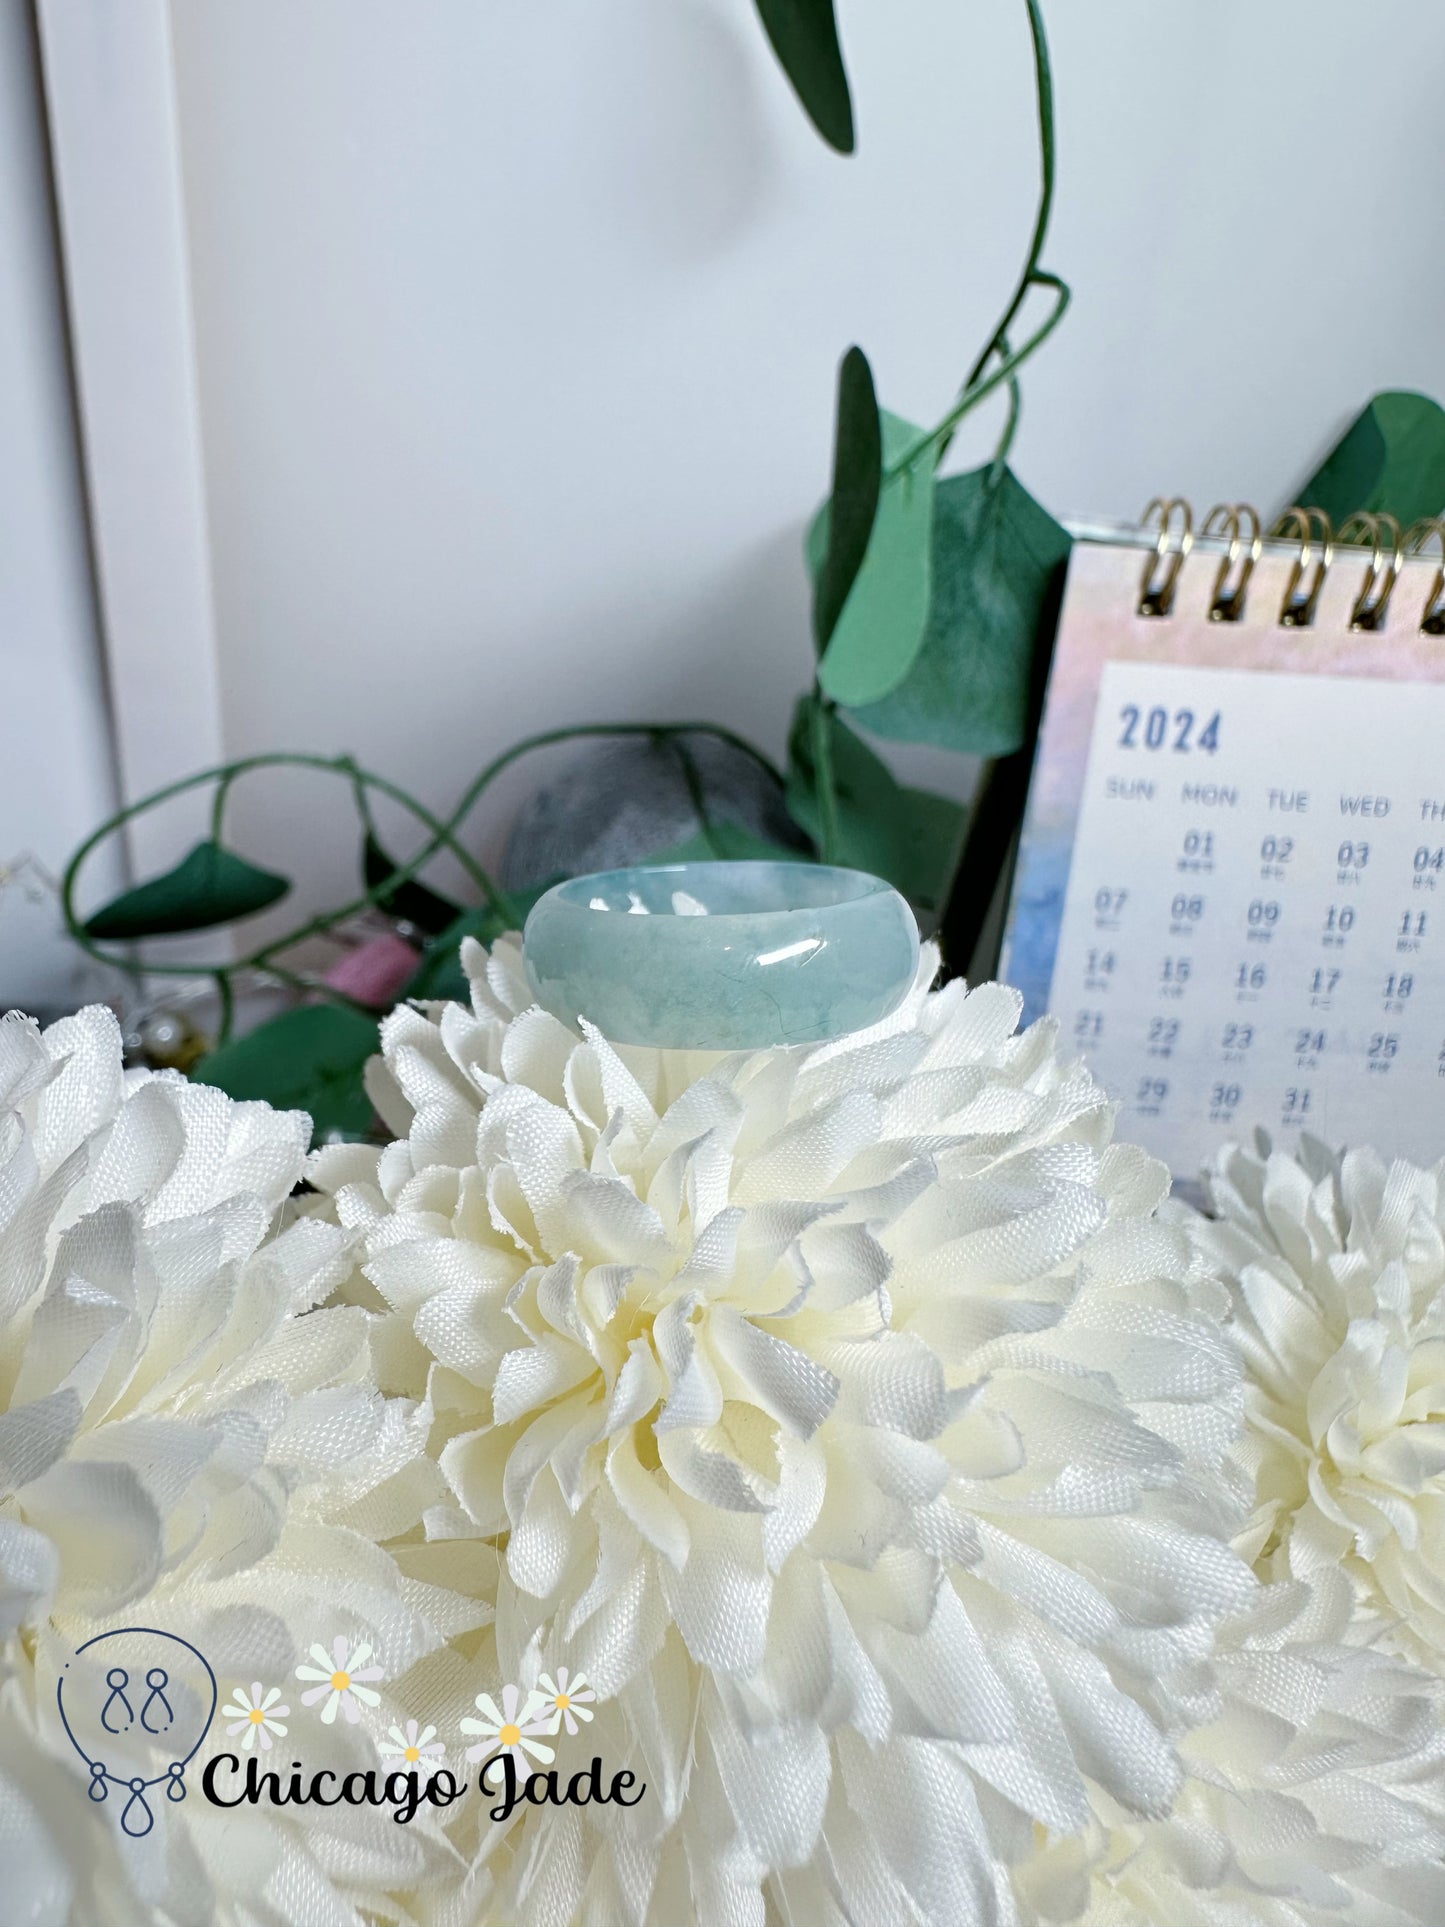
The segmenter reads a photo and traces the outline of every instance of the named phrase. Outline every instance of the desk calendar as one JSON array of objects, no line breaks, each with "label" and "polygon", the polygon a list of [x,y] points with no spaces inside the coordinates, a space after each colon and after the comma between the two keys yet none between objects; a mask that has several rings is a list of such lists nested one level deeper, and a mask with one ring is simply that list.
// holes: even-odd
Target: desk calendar
[{"label": "desk calendar", "polygon": [[[1358,1142],[1431,1163],[1445,1153],[1445,636],[1432,632],[1442,582],[1435,563],[1343,549],[1265,547],[1241,594],[1220,590],[1229,564],[1197,550],[1182,563],[1166,609],[1150,612],[1147,586],[1160,569],[1152,550],[1084,542],[1075,545],[1020,852],[1001,974],[1024,990],[1028,1017],[1049,1011],[1120,1105],[1119,1129],[1190,1181],[1222,1141],[1262,1127],[1285,1149],[1305,1130],[1329,1143]],[[1374,630],[1359,628],[1363,574],[1388,598]],[[1319,595],[1312,609],[1298,595],[1302,559]]]}]

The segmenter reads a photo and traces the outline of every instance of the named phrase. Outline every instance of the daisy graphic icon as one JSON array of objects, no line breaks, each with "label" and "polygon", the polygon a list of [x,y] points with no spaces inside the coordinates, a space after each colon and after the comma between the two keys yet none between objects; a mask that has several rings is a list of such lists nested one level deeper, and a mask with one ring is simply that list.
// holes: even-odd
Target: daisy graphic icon
[{"label": "daisy graphic icon", "polygon": [[510,1758],[516,1770],[525,1777],[533,1760],[549,1766],[555,1758],[554,1749],[545,1744],[545,1738],[556,1730],[547,1718],[548,1704],[541,1694],[530,1690],[524,1698],[520,1687],[510,1682],[502,1688],[501,1708],[485,1691],[476,1696],[474,1703],[482,1719],[462,1718],[460,1728],[464,1734],[481,1736],[479,1742],[466,1750],[467,1762],[490,1761],[498,1757]]},{"label": "daisy graphic icon", "polygon": [[578,1721],[590,1723],[595,1717],[590,1705],[598,1698],[583,1672],[572,1675],[567,1667],[559,1665],[555,1679],[546,1672],[539,1674],[539,1695],[553,1735],[564,1727],[569,1735],[574,1736],[580,1731]]},{"label": "daisy graphic icon", "polygon": [[241,1687],[234,1688],[232,1701],[222,1708],[222,1714],[229,1722],[225,1730],[230,1738],[240,1737],[242,1749],[249,1752],[255,1745],[268,1752],[273,1744],[273,1736],[285,1736],[289,1730],[284,1721],[290,1714],[289,1705],[279,1704],[282,1689],[274,1686],[266,1690],[258,1680],[248,1691]]},{"label": "daisy graphic icon", "polygon": [[299,1680],[320,1682],[300,1695],[302,1706],[311,1706],[323,1701],[320,1717],[323,1724],[334,1724],[339,1708],[351,1725],[360,1722],[362,1704],[371,1709],[380,1704],[380,1697],[367,1682],[381,1682],[386,1676],[381,1665],[367,1664],[374,1649],[364,1640],[354,1645],[343,1635],[337,1635],[329,1652],[319,1642],[312,1645],[309,1652],[316,1665],[298,1664],[294,1673]]},{"label": "daisy graphic icon", "polygon": [[445,1745],[436,1739],[437,1728],[431,1724],[422,1726],[414,1719],[408,1719],[403,1726],[394,1723],[388,1730],[388,1737],[377,1742],[377,1752],[383,1759],[396,1762],[399,1769],[413,1772],[425,1779],[440,1770],[445,1758]]}]

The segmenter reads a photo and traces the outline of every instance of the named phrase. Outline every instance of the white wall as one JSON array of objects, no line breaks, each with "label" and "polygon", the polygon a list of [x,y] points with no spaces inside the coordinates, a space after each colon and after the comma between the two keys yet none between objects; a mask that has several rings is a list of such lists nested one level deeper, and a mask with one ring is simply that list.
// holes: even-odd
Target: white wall
[{"label": "white wall", "polygon": [[[28,0],[0,0],[0,874],[28,852],[54,873],[72,849],[115,805],[52,217],[38,69]],[[62,939],[53,915],[29,902],[24,887],[0,887],[0,1005],[51,1006],[78,990],[76,953]],[[118,879],[114,867],[98,860],[94,882],[102,893]]]},{"label": "white wall", "polygon": [[[853,162],[828,154],[803,121],[743,0],[172,0],[227,750],[347,746],[441,804],[482,758],[523,731],[599,715],[717,717],[780,752],[791,700],[810,673],[800,535],[828,473],[834,364],[852,339],[867,345],[887,404],[922,421],[939,415],[1009,290],[1031,217],[1035,164],[1026,27],[1018,0],[840,0],[862,142]],[[1445,129],[1438,107],[1445,11],[1431,0],[1374,0],[1365,48],[1355,0],[1052,0],[1062,176],[1049,264],[1074,281],[1077,309],[1029,373],[1016,467],[1055,513],[1133,515],[1160,488],[1278,505],[1372,388],[1414,384],[1445,396],[1445,251],[1434,244]],[[304,840],[309,874],[350,857],[350,831],[295,830],[297,794],[251,795],[241,814],[273,857]]]}]

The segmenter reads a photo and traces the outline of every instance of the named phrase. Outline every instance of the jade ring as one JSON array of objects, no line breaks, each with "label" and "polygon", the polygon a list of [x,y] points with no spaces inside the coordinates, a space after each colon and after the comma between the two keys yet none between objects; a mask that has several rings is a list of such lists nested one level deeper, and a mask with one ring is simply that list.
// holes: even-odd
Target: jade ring
[{"label": "jade ring", "polygon": [[611,1042],[667,1048],[739,1050],[825,1041],[872,1025],[895,1011],[916,979],[919,933],[908,903],[884,881],[858,871],[805,863],[749,861],[687,863],[601,872],[565,881],[542,895],[525,921],[524,952],[529,981],[542,1006],[569,1024],[586,1017]]}]

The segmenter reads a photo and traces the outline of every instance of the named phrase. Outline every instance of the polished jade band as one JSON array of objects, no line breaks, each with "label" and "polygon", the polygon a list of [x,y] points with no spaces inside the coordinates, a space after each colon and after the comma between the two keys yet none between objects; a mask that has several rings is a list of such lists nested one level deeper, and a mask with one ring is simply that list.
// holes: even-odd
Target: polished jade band
[{"label": "polished jade band", "polygon": [[612,1042],[670,1048],[733,1050],[824,1041],[866,1027],[894,1011],[915,978],[920,944],[914,916],[903,898],[883,881],[860,872],[799,862],[714,862],[616,870],[568,880],[546,893],[532,909],[523,932],[527,974],[541,1004],[568,1023],[585,1016]]}]

